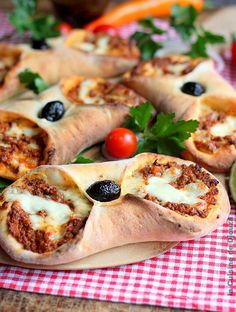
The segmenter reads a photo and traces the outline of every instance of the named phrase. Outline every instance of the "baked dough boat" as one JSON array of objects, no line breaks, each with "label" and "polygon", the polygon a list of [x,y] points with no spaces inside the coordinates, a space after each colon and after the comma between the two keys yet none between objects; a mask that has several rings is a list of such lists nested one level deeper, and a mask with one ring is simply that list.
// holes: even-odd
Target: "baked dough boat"
[{"label": "baked dough boat", "polygon": [[129,112],[129,107],[138,105],[145,100],[125,86],[108,82],[101,78],[85,78],[76,76],[64,79],[60,84],[47,90],[36,97],[28,99],[26,95],[20,98],[5,102],[0,104],[0,176],[8,179],[15,180],[26,172],[42,164],[63,164],[72,161],[79,152],[88,147],[105,139],[108,133],[114,128],[122,125]]},{"label": "baked dough boat", "polygon": [[124,83],[149,100],[153,103],[158,111],[167,112],[174,112],[177,119],[197,119],[200,123],[198,130],[186,142],[186,152],[182,155],[187,159],[192,160],[204,166],[212,172],[227,172],[236,158],[236,92],[215,70],[212,61],[198,58],[193,60],[186,56],[169,56],[141,63],[135,68],[124,75]]},{"label": "baked dough boat", "polygon": [[42,166],[28,173],[4,190],[0,199],[0,245],[8,255],[17,261],[43,265],[53,265],[72,262],[111,248],[141,242],[162,241],[173,242],[193,239],[208,234],[226,221],[230,210],[230,204],[226,190],[214,176],[198,165],[188,161],[172,157],[148,153],[139,155],[134,158],[126,160],[102,163],[55,166]]},{"label": "baked dough boat", "polygon": [[100,77],[107,78],[119,75],[136,65],[139,59],[139,51],[133,43],[130,43],[126,40],[119,37],[114,37],[104,33],[94,34],[84,30],[73,30],[68,37],[55,39],[57,40],[52,41],[50,50],[41,51],[23,47],[5,44],[0,44],[0,101],[7,99],[23,91],[24,87],[20,83],[18,77],[18,73],[28,68],[35,72],[39,73],[50,85],[55,84],[61,79],[73,75],[79,75],[87,77]]}]

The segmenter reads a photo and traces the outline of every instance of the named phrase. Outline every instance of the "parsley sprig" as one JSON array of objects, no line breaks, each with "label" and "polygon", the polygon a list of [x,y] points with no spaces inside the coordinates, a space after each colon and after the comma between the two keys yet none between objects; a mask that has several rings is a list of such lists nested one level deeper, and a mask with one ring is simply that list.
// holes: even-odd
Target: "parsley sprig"
[{"label": "parsley sprig", "polygon": [[137,154],[144,152],[152,152],[169,155],[178,156],[186,148],[184,143],[191,135],[191,133],[195,132],[199,124],[198,120],[189,120],[187,121],[183,120],[175,121],[175,113],[164,114],[166,113],[159,113],[154,123],[150,126],[154,110],[152,105],[150,102],[146,102],[137,107],[130,109],[130,116],[125,125],[128,128],[139,134],[139,144],[136,153]]},{"label": "parsley sprig", "polygon": [[213,33],[208,31],[202,27],[197,24],[198,13],[193,6],[189,6],[183,7],[177,4],[172,7],[170,23],[172,27],[174,27],[177,32],[184,41],[190,42],[191,46],[187,54],[194,58],[199,57],[208,57],[207,50],[207,46],[210,44],[217,44],[224,43],[225,41],[224,37],[218,34]]},{"label": "parsley sprig", "polygon": [[161,43],[154,40],[153,41],[153,36],[156,35],[161,35],[165,33],[165,31],[155,25],[153,18],[149,17],[138,21],[139,25],[143,27],[144,31],[138,31],[134,33],[131,37],[131,39],[135,41],[141,53],[141,56],[143,60],[147,60],[154,57],[157,51],[163,47]]},{"label": "parsley sprig", "polygon": [[82,164],[90,163],[94,163],[94,160],[84,157],[82,154],[80,154],[78,155],[76,157],[71,163],[76,164],[84,163]]},{"label": "parsley sprig", "polygon": [[[170,25],[175,28],[176,32],[179,34],[183,41],[190,43],[190,50],[186,53],[190,56],[194,58],[199,57],[207,57],[207,47],[208,45],[224,43],[225,41],[224,37],[220,35],[210,32],[205,29],[197,24],[197,20],[198,14],[197,10],[192,6],[181,6],[176,4],[172,7],[170,21]],[[139,49],[143,60],[147,60],[153,58],[159,50],[163,48],[163,43],[154,40],[153,35],[159,34],[158,35],[166,33],[166,31],[156,26],[152,17],[149,17],[138,22],[143,29],[134,33],[130,38],[135,41]]]},{"label": "parsley sprig", "polygon": [[25,70],[19,73],[18,76],[21,83],[24,84],[27,89],[31,90],[35,93],[38,94],[40,93],[49,87],[46,81],[42,79],[42,77],[37,73],[33,72],[29,69],[25,69]]},{"label": "parsley sprig", "polygon": [[22,33],[27,31],[31,31],[31,37],[36,40],[41,40],[43,39],[55,37],[59,35],[59,31],[56,29],[58,22],[54,17],[49,15],[47,16],[37,16],[37,0],[12,0],[13,4],[14,4],[15,8],[9,15],[9,19],[10,23],[14,26],[19,33]]}]

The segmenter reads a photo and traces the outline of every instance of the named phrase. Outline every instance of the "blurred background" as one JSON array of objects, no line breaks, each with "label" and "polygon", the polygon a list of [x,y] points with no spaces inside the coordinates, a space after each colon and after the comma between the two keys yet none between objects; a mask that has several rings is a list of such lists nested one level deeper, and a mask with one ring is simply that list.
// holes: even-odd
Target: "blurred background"
[{"label": "blurred background", "polygon": [[[39,0],[39,11],[46,12],[52,12],[53,9],[57,13],[58,17],[62,18],[62,17],[68,21],[68,14],[74,17],[69,21],[74,23],[75,16],[79,16],[85,22],[89,21],[97,17],[102,14],[105,10],[109,10],[112,7],[116,5],[128,1],[126,0]],[[208,0],[204,2],[208,3],[210,7],[215,7],[215,8],[223,6],[236,4],[236,0]],[[8,0],[0,0],[0,9],[7,12],[13,8],[12,1]]]}]

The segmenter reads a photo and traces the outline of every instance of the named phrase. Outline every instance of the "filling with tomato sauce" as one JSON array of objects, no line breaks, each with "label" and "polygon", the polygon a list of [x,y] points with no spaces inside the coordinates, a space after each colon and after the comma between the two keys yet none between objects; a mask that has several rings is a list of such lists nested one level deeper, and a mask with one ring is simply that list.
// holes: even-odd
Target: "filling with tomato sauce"
[{"label": "filling with tomato sauce", "polygon": [[94,53],[98,55],[106,55],[128,57],[139,57],[139,52],[134,43],[120,37],[116,36],[111,36],[105,33],[99,33],[95,34],[90,32],[85,32],[87,33],[80,37],[82,38],[78,38],[72,42],[71,47],[77,49],[81,50],[85,52],[90,52]]},{"label": "filling with tomato sauce", "polygon": [[5,77],[10,69],[19,61],[21,53],[20,50],[12,48],[8,49],[1,48],[0,51],[0,87],[4,82]]},{"label": "filling with tomato sauce", "polygon": [[[52,179],[45,176],[34,176],[24,179],[19,186],[12,186],[4,193],[3,198],[4,202],[0,210],[8,207],[7,220],[7,230],[24,249],[40,254],[53,251],[69,241],[80,238],[81,231],[84,226],[91,209],[91,203],[84,197],[76,186],[72,184],[68,185],[62,183],[63,177],[57,172],[55,173],[51,168],[51,175],[57,177]],[[55,179],[60,180],[59,185],[55,185]]]},{"label": "filling with tomato sauce", "polygon": [[178,77],[179,76],[185,75],[191,72],[196,66],[200,64],[203,60],[199,58],[193,59],[190,58],[186,56],[166,56],[168,57],[156,58],[154,59],[149,61],[143,62],[136,66],[131,72],[131,76],[141,75],[142,76],[165,75],[170,75]]},{"label": "filling with tomato sauce", "polygon": [[79,104],[90,104],[94,105],[115,104],[123,104],[129,106],[135,106],[145,101],[142,97],[138,95],[132,90],[120,84],[111,83],[101,78],[92,78],[90,79],[85,79],[81,81],[72,88],[69,91],[66,96],[71,100]]},{"label": "filling with tomato sauce", "polygon": [[197,149],[201,151],[209,154],[218,152],[220,149],[225,148],[229,146],[233,146],[236,147],[236,116],[231,115],[227,115],[225,112],[219,111],[214,110],[207,106],[203,106],[201,116],[199,120],[199,128],[193,136],[194,142]]},{"label": "filling with tomato sauce", "polygon": [[148,164],[144,167],[133,172],[132,175],[128,177],[125,183],[125,193],[130,193],[159,204],[164,207],[177,212],[183,215],[196,216],[203,218],[207,217],[211,207],[217,203],[217,197],[218,191],[217,187],[218,181],[212,177],[197,164],[181,165],[174,162],[161,163],[157,160],[151,164]]},{"label": "filling with tomato sauce", "polygon": [[21,175],[27,171],[40,165],[43,158],[43,152],[45,147],[43,130],[42,130],[36,125],[29,121],[22,119],[17,119],[13,121],[0,121],[0,169],[2,172],[3,176],[11,178],[16,175]]}]

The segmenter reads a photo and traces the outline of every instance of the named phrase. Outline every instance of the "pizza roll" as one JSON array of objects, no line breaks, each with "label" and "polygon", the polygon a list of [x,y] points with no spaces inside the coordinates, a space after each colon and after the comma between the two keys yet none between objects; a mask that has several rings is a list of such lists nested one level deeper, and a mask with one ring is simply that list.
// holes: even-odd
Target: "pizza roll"
[{"label": "pizza roll", "polygon": [[[39,73],[50,85],[57,83],[62,78],[74,75],[79,75],[87,77],[95,77],[97,76],[106,78],[120,75],[137,64],[139,57],[139,52],[136,46],[126,40],[119,37],[114,37],[104,33],[94,34],[84,30],[73,30],[67,38],[59,38],[51,42],[51,49],[42,51],[36,50],[31,50],[26,53],[21,53],[20,56],[13,66],[7,67],[5,71],[4,78],[0,83],[0,101],[7,99],[24,90],[24,86],[19,82],[18,73],[28,68],[35,72]],[[1,45],[0,50],[10,53],[8,45]],[[0,52],[0,65],[2,62],[2,56]]]},{"label": "pizza roll", "polygon": [[186,56],[171,56],[169,57],[159,58],[142,63],[133,70],[124,75],[124,80],[125,84],[144,96],[153,103],[157,110],[168,113],[174,112],[177,119],[197,119],[200,124],[197,131],[186,142],[186,151],[183,155],[187,159],[195,161],[204,166],[211,171],[216,172],[227,172],[236,158],[236,92],[215,70],[212,61],[198,58],[193,60]]},{"label": "pizza roll", "polygon": [[112,129],[121,125],[129,113],[129,107],[138,105],[145,100],[139,96],[133,91],[122,85],[112,83],[108,82],[101,78],[92,78],[88,79],[78,76],[64,79],[60,84],[49,89],[42,93],[37,97],[29,99],[24,97],[0,104],[0,176],[8,179],[15,180],[27,171],[32,169],[42,164],[58,164],[70,162],[80,152],[84,149],[103,140]]},{"label": "pizza roll", "polygon": [[172,157],[154,154],[141,154],[132,159],[102,163],[55,166],[43,166],[31,171],[3,191],[0,200],[0,245],[11,257],[18,261],[29,263],[51,265],[71,262],[107,249],[132,243],[154,241],[176,241],[187,240],[206,235],[226,221],[230,210],[230,205],[226,190],[215,177],[198,165],[191,162]]}]

